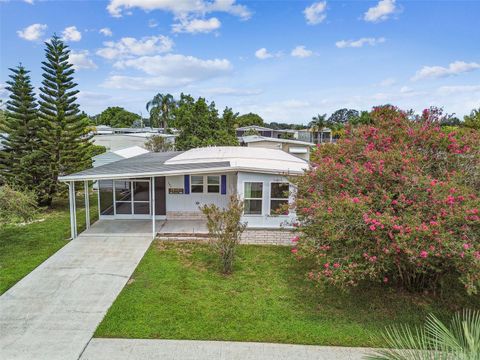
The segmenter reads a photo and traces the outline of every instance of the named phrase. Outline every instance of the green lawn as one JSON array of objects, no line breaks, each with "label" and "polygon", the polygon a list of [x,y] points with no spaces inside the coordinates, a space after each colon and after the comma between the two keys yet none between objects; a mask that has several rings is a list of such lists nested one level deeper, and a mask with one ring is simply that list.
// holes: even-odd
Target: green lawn
[{"label": "green lawn", "polygon": [[288,248],[271,246],[241,246],[234,274],[230,276],[220,276],[215,257],[210,254],[206,245],[202,244],[161,242],[155,241],[147,252],[128,284],[110,309],[94,335],[100,337],[186,339],[250,341],[331,345],[368,346],[380,345],[373,337],[387,325],[395,322],[420,323],[428,312],[432,311],[444,317],[460,306],[479,306],[478,300],[467,299],[460,293],[453,297],[448,296],[448,301],[421,295],[412,296],[390,288],[380,287],[359,288],[347,294],[330,288],[316,287],[305,279],[306,269],[292,258]]},{"label": "green lawn", "polygon": [[[59,249],[67,243],[67,240],[70,236],[70,224],[68,200],[62,199],[57,199],[54,203],[52,209],[41,209],[37,219],[45,219],[40,222],[36,222],[23,226],[9,226],[0,230],[0,294],[3,293],[44,261]],[[77,220],[79,231],[84,229],[85,225],[85,212],[81,195],[77,195]],[[98,217],[97,206],[97,200],[96,196],[90,196],[91,202],[91,221],[93,221]]]}]

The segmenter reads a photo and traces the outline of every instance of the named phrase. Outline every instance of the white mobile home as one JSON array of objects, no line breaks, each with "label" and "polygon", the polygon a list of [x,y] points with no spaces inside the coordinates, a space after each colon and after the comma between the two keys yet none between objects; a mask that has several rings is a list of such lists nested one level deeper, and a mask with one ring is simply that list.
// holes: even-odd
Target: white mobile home
[{"label": "white mobile home", "polygon": [[[193,149],[183,152],[148,153],[128,159],[118,161],[70,175],[61,177],[61,181],[67,182],[70,186],[70,199],[74,205],[75,182],[83,182],[86,190],[89,181],[99,181],[99,216],[101,220],[151,219],[153,236],[157,234],[155,220],[173,221],[178,220],[199,220],[204,218],[199,208],[203,204],[216,204],[221,207],[227,206],[230,195],[238,195],[244,202],[245,211],[242,220],[247,223],[247,229],[276,230],[289,228],[295,219],[294,209],[279,215],[278,210],[283,205],[292,203],[292,187],[289,183],[289,177],[302,174],[308,166],[307,162],[280,150],[242,147],[209,147]],[[72,226],[72,237],[76,237],[76,223],[75,208],[71,206]]]}]

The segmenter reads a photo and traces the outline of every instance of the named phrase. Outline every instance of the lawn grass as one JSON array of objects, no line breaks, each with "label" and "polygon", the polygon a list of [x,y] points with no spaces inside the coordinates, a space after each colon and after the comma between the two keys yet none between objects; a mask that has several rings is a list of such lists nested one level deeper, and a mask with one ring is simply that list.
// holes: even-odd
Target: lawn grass
[{"label": "lawn grass", "polygon": [[95,333],[97,337],[186,339],[249,341],[352,346],[377,346],[381,344],[374,337],[387,325],[397,322],[413,324],[420,324],[428,312],[434,312],[442,318],[461,306],[477,306],[480,302],[460,296],[443,300],[423,295],[412,295],[387,287],[365,287],[346,293],[330,288],[316,286],[306,279],[304,265],[293,259],[287,247],[240,245],[234,274],[227,276],[219,275],[217,259],[212,255],[207,245],[198,243],[176,243],[155,241],[147,252],[127,285],[112,306]]},{"label": "lawn grass", "polygon": [[[55,199],[51,209],[41,209],[36,220],[42,220],[44,221],[34,222],[24,226],[10,226],[0,229],[0,295],[6,291],[21,279],[67,243],[70,236],[70,224],[68,199]],[[77,222],[79,232],[85,228],[85,214],[83,200],[81,196],[77,194]],[[96,195],[90,196],[91,202],[90,210],[92,223],[98,217],[97,206],[97,200]]]}]

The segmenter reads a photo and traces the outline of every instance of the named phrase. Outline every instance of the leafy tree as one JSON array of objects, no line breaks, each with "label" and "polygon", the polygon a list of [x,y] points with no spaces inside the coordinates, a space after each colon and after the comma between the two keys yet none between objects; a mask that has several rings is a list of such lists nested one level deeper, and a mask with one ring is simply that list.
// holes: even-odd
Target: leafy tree
[{"label": "leafy tree", "polygon": [[6,107],[8,111],[0,130],[7,135],[0,135],[0,140],[3,144],[4,150],[0,152],[1,165],[0,170],[2,176],[8,184],[29,191],[34,191],[39,202],[43,202],[45,195],[45,179],[48,175],[48,158],[41,150],[42,144],[39,137],[41,126],[37,114],[37,107],[28,71],[21,65],[11,70],[10,81],[7,81],[7,90],[10,94]]},{"label": "leafy tree", "polygon": [[317,116],[312,117],[312,121],[310,122],[308,126],[317,134],[317,142],[322,143],[323,143],[323,130],[327,125],[326,114],[321,115],[317,113]]},{"label": "leafy tree", "polygon": [[179,135],[176,139],[175,145],[178,150],[186,150],[197,147],[214,146],[239,145],[236,138],[234,125],[238,114],[234,114],[231,109],[226,108],[220,118],[214,102],[208,103],[205,99],[200,97],[196,100],[191,96],[182,93],[177,107],[174,112],[175,122],[176,127],[179,131]]},{"label": "leafy tree", "polygon": [[479,109],[475,109],[468,115],[464,116],[464,123],[463,125],[468,128],[477,129],[475,130],[480,130],[480,107]]},{"label": "leafy tree", "polygon": [[164,152],[169,151],[173,149],[173,145],[164,137],[157,135],[152,135],[145,143],[145,148],[150,151],[153,152]]},{"label": "leafy tree", "polygon": [[242,127],[254,125],[261,126],[265,126],[264,119],[263,121],[262,117],[257,114],[253,113],[246,113],[248,114],[244,114],[237,117],[237,127]]},{"label": "leafy tree", "polygon": [[244,136],[260,136],[260,134],[258,130],[253,128],[249,128],[251,129],[247,129],[244,133]]},{"label": "leafy tree", "polygon": [[69,62],[69,56],[70,50],[58,36],[54,35],[50,41],[45,43],[46,47],[45,52],[46,60],[42,62],[43,78],[42,85],[40,89],[39,116],[42,121],[43,129],[41,133],[42,147],[49,156],[50,169],[49,173],[50,177],[45,203],[50,205],[54,194],[59,190],[58,176],[69,174],[91,167],[92,161],[89,156],[92,145],[90,141],[91,137],[88,133],[89,121],[80,114],[79,106],[76,102],[77,86],[73,77],[74,73],[73,64]]},{"label": "leafy tree", "polygon": [[336,111],[332,113],[328,120],[329,123],[335,125],[346,125],[352,119],[358,118],[359,117],[359,113],[357,110],[344,108]]},{"label": "leafy tree", "polygon": [[293,251],[311,265],[310,278],[344,287],[353,286],[363,281],[397,284],[412,291],[435,290],[448,280],[456,279],[470,294],[478,292],[480,286],[480,133],[471,130],[461,135],[454,132],[445,134],[437,122],[409,120],[406,113],[392,106],[375,107],[371,114],[372,124],[347,128],[346,136],[335,144],[318,147],[311,156],[311,169],[297,179],[298,193],[296,200],[299,236],[294,239],[299,244]]},{"label": "leafy tree", "polygon": [[361,111],[358,117],[351,117],[349,120],[349,124],[356,126],[357,125],[367,125],[372,123],[372,119],[369,111]]},{"label": "leafy tree", "polygon": [[150,122],[152,127],[162,127],[166,133],[167,128],[171,125],[172,117],[176,104],[174,97],[170,94],[162,94],[158,93],[153,99],[146,103],[146,109],[150,114]]},{"label": "leafy tree", "polygon": [[265,126],[275,130],[281,130],[288,129],[299,130],[304,129],[305,126],[300,124],[290,124],[284,123],[272,122],[268,124]]},{"label": "leafy tree", "polygon": [[117,128],[128,127],[132,127],[135,121],[139,121],[141,118],[139,115],[128,111],[121,107],[109,107],[98,115],[96,119],[96,125],[106,125]]},{"label": "leafy tree", "polygon": [[280,138],[283,139],[294,139],[294,137],[293,133],[287,132],[280,134]]}]

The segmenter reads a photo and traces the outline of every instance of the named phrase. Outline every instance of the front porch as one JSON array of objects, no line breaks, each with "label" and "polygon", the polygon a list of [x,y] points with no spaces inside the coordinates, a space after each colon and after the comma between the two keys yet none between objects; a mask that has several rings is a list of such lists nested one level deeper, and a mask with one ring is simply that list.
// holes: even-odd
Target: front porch
[{"label": "front porch", "polygon": [[[94,223],[86,231],[82,233],[82,236],[99,236],[103,235],[132,237],[139,236],[152,236],[152,220],[132,219],[121,219],[103,220],[101,219]],[[163,237],[205,237],[209,234],[205,220],[155,220],[155,227],[156,235]]]}]

